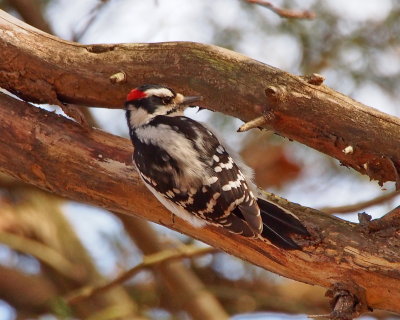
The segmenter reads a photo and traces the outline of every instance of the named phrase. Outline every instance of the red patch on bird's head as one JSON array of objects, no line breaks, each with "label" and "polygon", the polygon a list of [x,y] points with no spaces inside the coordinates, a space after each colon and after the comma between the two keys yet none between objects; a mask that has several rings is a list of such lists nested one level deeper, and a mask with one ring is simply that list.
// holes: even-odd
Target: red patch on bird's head
[{"label": "red patch on bird's head", "polygon": [[126,102],[127,101],[131,101],[141,99],[146,97],[146,93],[138,89],[134,89],[130,91],[130,92],[127,96]]}]

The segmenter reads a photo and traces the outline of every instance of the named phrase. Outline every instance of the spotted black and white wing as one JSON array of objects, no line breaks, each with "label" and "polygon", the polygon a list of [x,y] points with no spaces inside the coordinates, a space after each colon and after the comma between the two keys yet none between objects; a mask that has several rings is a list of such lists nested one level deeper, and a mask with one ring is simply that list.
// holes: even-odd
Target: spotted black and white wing
[{"label": "spotted black and white wing", "polygon": [[[239,168],[212,132],[193,120],[182,116],[173,117],[163,116],[156,116],[148,125],[136,130],[134,138],[135,151],[134,156],[134,161],[143,180],[156,197],[172,212],[196,225],[201,225],[203,221],[226,228],[233,232],[249,237],[258,236],[262,231],[263,226],[257,201]],[[153,133],[157,130],[157,135]]]}]

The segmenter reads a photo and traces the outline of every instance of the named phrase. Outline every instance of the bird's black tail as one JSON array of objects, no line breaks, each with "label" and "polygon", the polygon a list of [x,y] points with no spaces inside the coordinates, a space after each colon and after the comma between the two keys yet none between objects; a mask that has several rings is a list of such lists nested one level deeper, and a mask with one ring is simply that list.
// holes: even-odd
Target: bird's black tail
[{"label": "bird's black tail", "polygon": [[263,222],[263,229],[261,236],[269,240],[273,244],[284,249],[291,250],[298,250],[302,248],[292,240],[289,235],[292,234],[298,234],[308,236],[310,235],[306,228],[301,223],[297,218],[284,210],[284,209],[273,203],[260,198],[259,197],[257,202],[260,209]]}]

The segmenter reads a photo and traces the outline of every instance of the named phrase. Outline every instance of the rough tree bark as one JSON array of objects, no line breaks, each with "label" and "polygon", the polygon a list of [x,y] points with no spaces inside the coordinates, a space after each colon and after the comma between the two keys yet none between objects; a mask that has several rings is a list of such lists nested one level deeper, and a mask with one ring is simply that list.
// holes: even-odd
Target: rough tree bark
[{"label": "rough tree bark", "polygon": [[[313,85],[299,78],[241,56],[219,48],[190,43],[174,43],[170,44],[83,46],[63,41],[38,31],[2,13],[0,17],[0,85],[30,101],[55,103],[64,102],[115,107],[120,105],[128,88],[144,82],[162,82],[187,92],[208,93],[205,102],[221,111],[249,120],[257,116],[254,105],[269,101],[266,113],[273,121],[269,123],[278,132],[314,147],[343,161],[348,165],[381,181],[396,180],[400,157],[398,145],[400,130],[399,120],[362,105],[324,86]],[[354,312],[364,312],[369,307],[400,312],[400,240],[398,236],[398,222],[389,228],[373,230],[334,218],[312,209],[303,207],[272,196],[269,197],[297,213],[313,235],[313,241],[298,240],[304,245],[304,250],[287,252],[261,242],[232,235],[219,228],[195,229],[179,219],[174,219],[147,191],[136,174],[130,162],[132,149],[129,141],[100,131],[83,128],[74,122],[0,94],[0,170],[34,185],[72,199],[86,202],[118,212],[132,214],[170,227],[274,272],[300,281],[332,288],[334,298],[340,301],[335,292],[348,292],[354,299]],[[110,86],[109,75],[122,70],[128,76],[126,85]],[[353,148],[353,154],[343,153],[342,149],[350,144]]]}]

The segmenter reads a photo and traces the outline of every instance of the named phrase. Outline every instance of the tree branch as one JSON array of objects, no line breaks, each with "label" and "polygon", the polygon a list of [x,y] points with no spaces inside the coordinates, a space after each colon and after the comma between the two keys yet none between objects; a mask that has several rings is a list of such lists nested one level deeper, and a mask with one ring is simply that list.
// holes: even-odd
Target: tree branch
[{"label": "tree branch", "polygon": [[366,233],[355,224],[343,221],[312,209],[289,203],[282,199],[270,195],[269,199],[295,212],[306,223],[308,230],[318,239],[318,244],[308,244],[304,241],[298,240],[304,247],[303,251],[284,251],[255,239],[248,239],[229,233],[223,229],[210,226],[198,229],[177,218],[172,219],[171,214],[146,190],[131,163],[132,148],[130,141],[98,130],[87,130],[70,120],[14,99],[0,93],[0,170],[15,177],[44,189],[75,200],[90,203],[116,212],[132,214],[152,221],[186,234],[271,271],[296,280],[331,288],[336,283],[347,283],[351,286],[361,286],[366,297],[360,297],[359,301],[365,301],[370,307],[400,312],[400,293],[398,289],[400,285],[400,240],[397,236],[390,239],[390,247],[386,244],[387,239],[378,232]]},{"label": "tree branch", "polygon": [[[399,177],[400,165],[400,149],[397,144],[400,139],[400,120],[364,105],[325,86],[311,83],[304,78],[292,75],[239,54],[214,46],[186,42],[143,44],[83,45],[61,40],[31,27],[5,13],[0,11],[0,86],[29,101],[41,103],[66,103],[117,108],[121,107],[127,93],[131,88],[144,83],[164,83],[187,94],[197,93],[205,97],[204,106],[239,118],[246,121],[259,117],[259,105],[265,106],[264,114],[268,122],[265,126],[286,137],[297,141],[338,159],[345,165],[381,182],[394,181]],[[111,84],[110,77],[121,70],[126,76],[126,83]]]},{"label": "tree branch", "polygon": [[253,4],[257,4],[261,6],[265,7],[269,9],[278,15],[283,18],[308,19],[313,19],[316,17],[315,13],[305,10],[301,11],[299,10],[283,9],[276,6],[271,3],[272,2],[261,0],[246,0],[246,2]]}]

